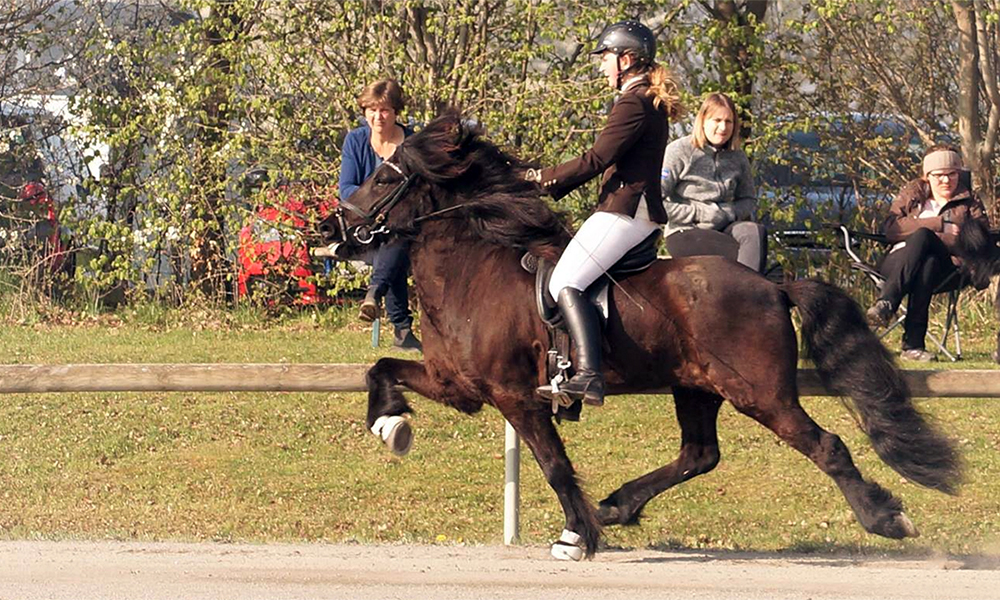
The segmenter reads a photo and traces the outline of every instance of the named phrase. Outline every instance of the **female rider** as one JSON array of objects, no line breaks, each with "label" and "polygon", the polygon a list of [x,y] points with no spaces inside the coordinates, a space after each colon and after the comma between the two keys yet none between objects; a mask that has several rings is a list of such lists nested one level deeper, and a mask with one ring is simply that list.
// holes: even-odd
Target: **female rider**
[{"label": "female rider", "polygon": [[[607,26],[592,53],[600,56],[600,70],[606,76],[608,84],[619,92],[605,126],[590,149],[581,156],[555,167],[527,171],[525,177],[538,183],[557,200],[603,172],[597,210],[584,222],[562,255],[551,276],[549,290],[559,306],[577,350],[577,367],[574,376],[561,387],[561,393],[574,401],[582,400],[588,404],[602,405],[605,389],[601,366],[601,334],[598,313],[584,293],[588,286],[629,251],[658,229],[666,220],[659,184],[661,161],[668,138],[668,118],[676,118],[682,111],[676,84],[667,70],[655,62],[656,45],[653,33],[638,21],[624,21]],[[541,396],[552,399],[552,389],[546,386],[537,389]]]}]

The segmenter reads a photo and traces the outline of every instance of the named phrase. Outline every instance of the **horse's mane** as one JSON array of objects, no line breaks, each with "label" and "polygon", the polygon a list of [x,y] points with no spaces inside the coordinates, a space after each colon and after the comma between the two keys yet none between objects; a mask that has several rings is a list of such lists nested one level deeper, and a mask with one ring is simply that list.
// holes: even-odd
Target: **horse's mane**
[{"label": "horse's mane", "polygon": [[529,165],[485,139],[481,127],[462,118],[458,113],[449,112],[433,120],[422,130],[405,141],[397,155],[403,166],[446,192],[465,208],[461,212],[476,237],[507,247],[522,248],[551,259],[567,244],[571,234],[565,216],[552,210],[541,198],[541,190],[537,184],[523,180],[523,172]]}]

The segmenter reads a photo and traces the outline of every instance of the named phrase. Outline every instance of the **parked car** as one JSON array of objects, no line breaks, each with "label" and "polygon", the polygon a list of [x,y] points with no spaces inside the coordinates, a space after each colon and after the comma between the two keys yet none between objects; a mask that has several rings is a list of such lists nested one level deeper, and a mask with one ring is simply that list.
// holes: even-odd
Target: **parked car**
[{"label": "parked car", "polygon": [[[915,132],[898,118],[879,114],[852,113],[845,115],[821,115],[801,126],[786,122],[787,130],[763,142],[758,140],[753,162],[761,208],[760,218],[768,228],[772,240],[770,256],[780,263],[783,278],[809,276],[828,271],[832,255],[836,254],[837,240],[829,224],[848,224],[854,229],[877,229],[893,196],[903,182],[915,175],[923,146]],[[778,265],[772,265],[772,273],[778,278]]]},{"label": "parked car", "polygon": [[285,303],[302,306],[319,304],[327,300],[323,289],[317,285],[317,276],[329,273],[330,265],[328,261],[311,257],[309,248],[318,244],[313,234],[316,224],[337,206],[339,200],[327,190],[312,185],[295,184],[281,186],[266,193],[267,201],[252,210],[248,219],[239,232],[237,252],[237,296],[245,299],[259,293],[269,303]]},{"label": "parked car", "polygon": [[879,207],[889,201],[901,183],[915,173],[913,166],[919,163],[922,145],[914,131],[900,120],[891,116],[876,114],[853,113],[846,115],[832,116],[825,115],[807,128],[795,128],[777,137],[758,150],[755,168],[766,219],[772,225],[796,228],[818,227],[822,223],[849,223],[861,208]]}]

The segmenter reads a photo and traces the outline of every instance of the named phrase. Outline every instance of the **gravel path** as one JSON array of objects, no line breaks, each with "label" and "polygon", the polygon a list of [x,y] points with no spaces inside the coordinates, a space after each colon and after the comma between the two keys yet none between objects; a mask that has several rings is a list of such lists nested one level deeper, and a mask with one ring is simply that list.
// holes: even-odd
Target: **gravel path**
[{"label": "gravel path", "polygon": [[685,599],[893,600],[1000,599],[1000,556],[954,559],[904,559],[879,557],[755,554],[687,551],[603,551],[593,561],[566,563],[549,559],[547,548],[526,547],[307,545],[249,545],[111,542],[0,542],[0,600],[125,599],[134,600],[225,599],[459,599],[485,598],[543,600],[598,598],[602,600]]}]

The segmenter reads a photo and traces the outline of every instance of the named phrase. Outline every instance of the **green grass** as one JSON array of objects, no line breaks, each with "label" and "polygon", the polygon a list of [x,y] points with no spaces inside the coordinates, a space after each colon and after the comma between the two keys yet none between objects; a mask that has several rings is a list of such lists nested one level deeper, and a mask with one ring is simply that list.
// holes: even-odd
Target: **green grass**
[{"label": "green grass", "polygon": [[[503,422],[490,407],[471,418],[412,395],[416,441],[410,456],[392,457],[364,427],[365,401],[362,394],[247,393],[243,394],[88,394],[6,395],[0,402],[0,538],[273,541],[502,543]],[[838,400],[806,399],[806,409],[825,427],[842,436],[863,472],[901,497],[923,537],[900,543],[864,533],[831,480],[766,430],[726,406],[719,417],[723,459],[716,471],[664,493],[648,506],[641,527],[608,529],[605,540],[611,546],[774,550],[927,553],[998,553],[1000,544],[1000,402],[976,399],[923,401],[920,405],[960,442],[968,464],[967,482],[957,498],[909,485],[881,463]],[[107,317],[71,326],[7,325],[0,341],[0,362],[9,363],[124,362],[371,362],[383,354],[406,355],[387,348],[371,349],[369,330],[352,323],[348,311],[305,315],[265,327],[207,314],[186,316],[175,326],[170,313]],[[569,452],[590,493],[598,500],[625,481],[673,460],[680,440],[669,397],[612,397],[605,408],[585,410],[583,422],[560,426]],[[551,542],[562,528],[561,509],[526,449],[522,455],[522,541],[536,545]],[[989,368],[990,330],[968,335],[962,368]]]}]

